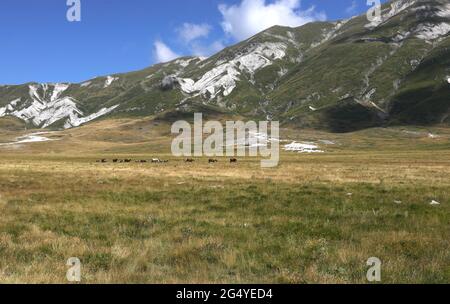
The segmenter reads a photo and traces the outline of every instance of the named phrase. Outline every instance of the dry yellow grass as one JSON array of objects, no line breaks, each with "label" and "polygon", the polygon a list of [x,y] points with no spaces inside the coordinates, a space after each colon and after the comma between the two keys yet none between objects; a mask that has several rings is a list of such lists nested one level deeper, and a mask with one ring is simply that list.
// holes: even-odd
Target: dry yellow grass
[{"label": "dry yellow grass", "polygon": [[[83,283],[211,283],[259,283],[272,282],[303,283],[365,283],[366,260],[374,255],[382,260],[382,283],[416,283],[450,282],[450,250],[448,241],[450,229],[450,156],[447,129],[432,130],[442,136],[435,140],[419,135],[410,136],[401,129],[378,129],[350,134],[330,134],[319,132],[285,130],[284,136],[294,139],[327,139],[336,141],[337,145],[327,146],[325,154],[309,155],[283,152],[279,167],[272,169],[261,169],[258,159],[240,159],[236,166],[221,158],[219,164],[208,164],[206,159],[198,159],[194,164],[187,164],[167,153],[170,142],[166,124],[144,119],[137,120],[101,121],[85,127],[52,134],[61,140],[0,149],[0,282],[7,283],[65,282],[66,260],[71,256],[79,257],[83,264],[82,277]],[[158,157],[169,159],[168,164],[96,164],[97,159],[114,157],[140,159]],[[433,198],[442,204],[433,207],[429,203]],[[8,137],[13,138],[16,133],[8,132]]]}]

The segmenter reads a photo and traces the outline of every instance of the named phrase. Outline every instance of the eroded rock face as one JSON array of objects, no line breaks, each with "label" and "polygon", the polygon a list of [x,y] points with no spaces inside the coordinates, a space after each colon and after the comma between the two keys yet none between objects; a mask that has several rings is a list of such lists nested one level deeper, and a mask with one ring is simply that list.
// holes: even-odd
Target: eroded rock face
[{"label": "eroded rock face", "polygon": [[172,75],[164,77],[161,83],[161,89],[165,91],[172,90],[178,83],[178,81],[176,77]]},{"label": "eroded rock face", "polygon": [[230,58],[226,61],[219,61],[214,68],[208,71],[197,81],[187,78],[179,78],[182,91],[188,94],[197,94],[207,95],[212,99],[216,98],[220,94],[225,97],[231,94],[236,87],[243,72],[252,76],[259,70],[265,67],[272,65],[274,61],[285,58],[287,46],[283,43],[271,43],[267,42],[253,45],[247,49],[237,53],[234,58]]},{"label": "eroded rock face", "polygon": [[7,116],[13,116],[39,127],[45,128],[50,126],[59,121],[64,121],[64,128],[76,127],[88,122],[101,116],[108,114],[118,107],[118,105],[101,109],[97,112],[86,115],[78,108],[76,100],[69,96],[63,96],[63,93],[71,86],[68,84],[33,84],[29,85],[29,95],[21,98],[17,98],[5,106],[0,108],[0,117]]}]

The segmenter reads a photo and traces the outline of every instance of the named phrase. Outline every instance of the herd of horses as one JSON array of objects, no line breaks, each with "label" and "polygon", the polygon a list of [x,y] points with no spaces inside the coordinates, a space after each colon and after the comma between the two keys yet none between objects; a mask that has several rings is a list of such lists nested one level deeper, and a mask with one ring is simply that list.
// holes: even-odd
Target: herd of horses
[{"label": "herd of horses", "polygon": [[[146,160],[136,160],[133,162],[138,163],[167,163],[170,161],[166,160],[162,160],[158,158],[152,158],[154,159]],[[112,159],[112,163],[130,163],[134,161],[131,159]],[[184,161],[187,163],[194,163],[196,159],[188,158]],[[210,164],[220,162],[216,159],[209,159],[208,162]],[[97,163],[108,163],[107,159],[96,160]],[[235,158],[231,158],[229,163],[236,163],[239,161]]]}]

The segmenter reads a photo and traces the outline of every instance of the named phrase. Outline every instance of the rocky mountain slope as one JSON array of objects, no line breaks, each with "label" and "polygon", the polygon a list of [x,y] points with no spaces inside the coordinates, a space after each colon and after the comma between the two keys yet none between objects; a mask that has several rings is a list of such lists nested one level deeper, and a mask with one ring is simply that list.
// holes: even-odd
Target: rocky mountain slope
[{"label": "rocky mountain slope", "polygon": [[186,57],[135,72],[96,78],[79,84],[42,84],[32,83],[15,86],[0,86],[0,116],[15,116],[37,127],[72,128],[104,116],[132,116],[155,115],[168,116],[197,109],[235,113],[258,119],[276,119],[285,124],[329,129],[335,131],[346,131],[384,124],[425,124],[446,123],[450,122],[450,4],[445,0],[394,0],[383,6],[381,19],[370,23],[365,15],[336,22],[317,22],[294,28],[276,26],[208,58]]}]

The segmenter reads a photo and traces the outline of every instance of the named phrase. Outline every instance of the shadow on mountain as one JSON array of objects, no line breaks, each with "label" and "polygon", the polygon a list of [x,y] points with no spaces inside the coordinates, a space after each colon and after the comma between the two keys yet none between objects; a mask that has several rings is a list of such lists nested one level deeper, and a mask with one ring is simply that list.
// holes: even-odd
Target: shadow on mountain
[{"label": "shadow on mountain", "polygon": [[216,120],[227,117],[233,114],[221,108],[216,106],[197,103],[190,103],[182,106],[174,110],[167,111],[158,115],[155,120],[163,121],[171,123],[181,120],[193,122],[195,112],[196,113],[202,113],[203,121],[210,120]]},{"label": "shadow on mountain", "polygon": [[431,86],[425,86],[413,90],[409,90],[396,96],[392,103],[390,112],[391,116],[391,124],[405,124],[426,125],[430,125],[448,122],[449,120],[450,106],[450,86],[441,86],[436,89]]},{"label": "shadow on mountain", "polygon": [[327,123],[327,128],[332,132],[341,133],[357,131],[363,129],[382,125],[384,121],[376,111],[363,106],[353,101],[346,101],[338,104],[338,105],[330,107],[324,110],[322,114],[325,122]]}]

